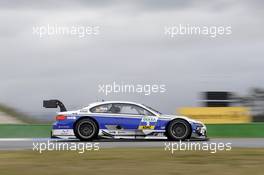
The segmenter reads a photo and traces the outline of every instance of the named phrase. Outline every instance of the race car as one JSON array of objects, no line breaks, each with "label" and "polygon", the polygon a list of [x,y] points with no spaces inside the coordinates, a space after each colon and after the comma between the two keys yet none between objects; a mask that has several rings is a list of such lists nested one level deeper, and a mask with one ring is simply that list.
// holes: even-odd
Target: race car
[{"label": "race car", "polygon": [[58,100],[47,100],[42,102],[45,108],[60,108],[60,112],[56,114],[56,122],[52,125],[51,138],[62,138],[67,139],[76,138],[82,141],[89,141],[100,138],[119,139],[167,139],[175,141],[193,138],[200,139],[206,139],[206,127],[202,122],[183,116],[165,115],[154,109],[146,105],[132,102],[122,101],[105,101],[92,103],[81,109],[73,111],[67,111],[63,103]]}]

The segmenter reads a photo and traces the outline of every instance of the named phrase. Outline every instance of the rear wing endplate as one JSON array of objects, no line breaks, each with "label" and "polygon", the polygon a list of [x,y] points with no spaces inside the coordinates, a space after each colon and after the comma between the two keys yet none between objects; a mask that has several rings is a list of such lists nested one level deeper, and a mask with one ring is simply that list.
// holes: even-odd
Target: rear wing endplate
[{"label": "rear wing endplate", "polygon": [[43,103],[43,107],[46,108],[55,108],[59,107],[60,108],[60,112],[68,111],[66,109],[66,108],[62,102],[56,99],[51,99],[53,100],[44,100]]}]

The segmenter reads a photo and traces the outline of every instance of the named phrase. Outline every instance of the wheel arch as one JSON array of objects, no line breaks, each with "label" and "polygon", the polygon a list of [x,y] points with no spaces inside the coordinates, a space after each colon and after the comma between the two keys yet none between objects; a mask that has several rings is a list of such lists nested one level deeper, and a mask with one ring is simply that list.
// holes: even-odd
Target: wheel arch
[{"label": "wheel arch", "polygon": [[192,126],[189,121],[183,118],[175,118],[171,120],[166,124],[165,131],[165,135],[168,136],[168,132],[167,134],[169,124],[174,121],[177,120],[183,121],[187,122],[190,128],[192,134],[193,127],[192,129]]},{"label": "wheel arch", "polygon": [[82,120],[83,119],[90,119],[94,121],[98,128],[99,130],[99,125],[96,119],[90,116],[81,116],[74,122],[73,126],[73,130],[74,129],[78,121]]}]

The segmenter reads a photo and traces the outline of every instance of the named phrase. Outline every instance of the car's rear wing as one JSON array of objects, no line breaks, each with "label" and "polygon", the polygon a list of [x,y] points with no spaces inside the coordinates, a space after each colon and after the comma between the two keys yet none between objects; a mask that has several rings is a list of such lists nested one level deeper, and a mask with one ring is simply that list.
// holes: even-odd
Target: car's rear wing
[{"label": "car's rear wing", "polygon": [[66,109],[66,108],[62,102],[56,99],[51,99],[53,100],[44,100],[43,103],[43,107],[48,108],[55,108],[59,107],[60,108],[60,112],[68,111]]}]

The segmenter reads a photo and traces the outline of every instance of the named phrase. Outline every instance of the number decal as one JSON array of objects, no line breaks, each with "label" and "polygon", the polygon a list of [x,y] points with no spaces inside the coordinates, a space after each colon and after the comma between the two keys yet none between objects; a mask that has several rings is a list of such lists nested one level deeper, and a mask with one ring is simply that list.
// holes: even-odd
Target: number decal
[{"label": "number decal", "polygon": [[141,130],[147,129],[154,130],[156,124],[158,119],[158,117],[152,116],[144,116],[141,121],[139,125],[138,129]]}]

